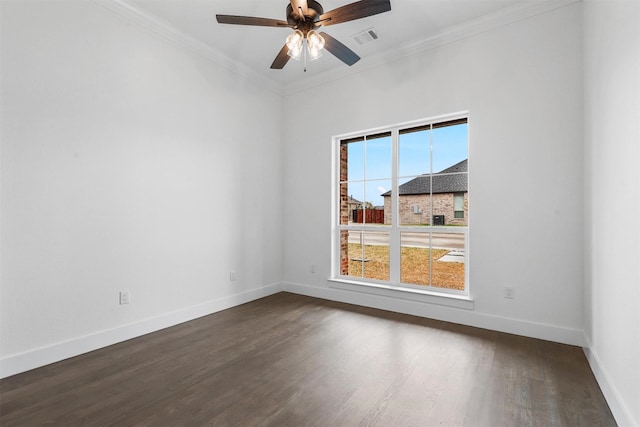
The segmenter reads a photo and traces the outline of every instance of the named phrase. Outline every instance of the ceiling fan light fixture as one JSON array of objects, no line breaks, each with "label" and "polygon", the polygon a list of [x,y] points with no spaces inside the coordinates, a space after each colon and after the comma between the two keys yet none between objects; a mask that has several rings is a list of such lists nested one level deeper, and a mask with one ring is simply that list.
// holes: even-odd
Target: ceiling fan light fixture
[{"label": "ceiling fan light fixture", "polygon": [[302,46],[300,45],[301,46],[296,46],[293,48],[288,50],[287,53],[288,56],[296,60],[300,60],[300,59],[302,52]]},{"label": "ceiling fan light fixture", "polygon": [[302,52],[303,46],[304,35],[301,30],[296,30],[288,36],[286,40],[286,45],[288,49],[287,54],[294,59],[299,60]]},{"label": "ceiling fan light fixture", "polygon": [[314,30],[312,30],[308,32],[307,36],[308,44],[310,49],[316,49],[319,51],[323,49],[325,44],[325,41],[323,37]]},{"label": "ceiling fan light fixture", "polygon": [[312,30],[307,33],[307,47],[310,59],[313,60],[320,58],[322,55],[322,50],[325,44],[325,39],[319,34],[314,30]]},{"label": "ceiling fan light fixture", "polygon": [[302,45],[302,42],[304,38],[304,34],[299,30],[295,30],[294,32],[289,35],[286,39],[286,44],[289,50],[291,51],[297,49],[301,49]]},{"label": "ceiling fan light fixture", "polygon": [[321,57],[322,55],[322,51],[316,48],[314,48],[308,47],[309,57],[310,60],[315,60]]}]

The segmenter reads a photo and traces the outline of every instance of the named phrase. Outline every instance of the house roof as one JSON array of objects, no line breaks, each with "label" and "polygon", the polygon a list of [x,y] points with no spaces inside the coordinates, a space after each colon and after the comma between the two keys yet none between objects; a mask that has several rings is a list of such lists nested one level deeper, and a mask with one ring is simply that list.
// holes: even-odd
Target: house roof
[{"label": "house roof", "polygon": [[457,163],[450,167],[438,172],[438,174],[455,173],[465,172],[465,174],[468,170],[468,158]]},{"label": "house roof", "polygon": [[[468,184],[467,173],[467,159],[466,159],[452,166],[432,175],[427,174],[419,176],[399,186],[399,191],[400,195],[408,195],[429,194],[431,189],[433,194],[463,192],[467,192]],[[386,197],[391,195],[391,190],[381,195]]]}]

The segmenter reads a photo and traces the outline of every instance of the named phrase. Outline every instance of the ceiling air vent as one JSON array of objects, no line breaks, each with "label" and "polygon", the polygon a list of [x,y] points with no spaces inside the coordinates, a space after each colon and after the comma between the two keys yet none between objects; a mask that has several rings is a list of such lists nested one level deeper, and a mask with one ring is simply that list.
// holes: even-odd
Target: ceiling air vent
[{"label": "ceiling air vent", "polygon": [[371,28],[357,34],[353,36],[353,38],[359,45],[363,45],[371,42],[379,38],[378,34],[376,32],[373,28]]}]

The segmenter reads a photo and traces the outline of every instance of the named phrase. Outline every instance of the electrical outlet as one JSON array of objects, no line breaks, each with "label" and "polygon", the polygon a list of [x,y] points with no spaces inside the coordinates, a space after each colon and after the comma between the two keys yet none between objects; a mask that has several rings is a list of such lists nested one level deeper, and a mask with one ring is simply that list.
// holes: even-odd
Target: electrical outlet
[{"label": "electrical outlet", "polygon": [[515,297],[515,291],[513,287],[504,287],[503,292],[504,299],[505,298],[510,299],[514,299]]},{"label": "electrical outlet", "polygon": [[130,302],[130,292],[128,291],[120,291],[119,294],[119,303],[120,305],[129,304]]},{"label": "electrical outlet", "polygon": [[230,281],[235,281],[237,277],[236,278],[236,273],[235,271],[231,271],[229,277],[230,277]]}]

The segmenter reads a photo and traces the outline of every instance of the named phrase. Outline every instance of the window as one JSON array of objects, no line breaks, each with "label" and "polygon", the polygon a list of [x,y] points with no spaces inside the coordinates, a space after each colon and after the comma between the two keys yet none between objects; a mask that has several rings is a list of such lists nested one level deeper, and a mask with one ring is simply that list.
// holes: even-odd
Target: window
[{"label": "window", "polygon": [[[334,278],[367,284],[391,286],[404,290],[421,290],[468,295],[466,267],[468,263],[467,243],[468,229],[468,141],[466,116],[451,116],[444,119],[427,120],[406,125],[393,126],[380,130],[335,138],[336,160],[336,199],[334,261]],[[355,214],[353,208],[354,199],[360,204]]]},{"label": "window", "polygon": [[462,219],[465,218],[464,211],[465,202],[464,201],[465,197],[465,193],[455,193],[454,196],[454,218],[458,219]]}]

